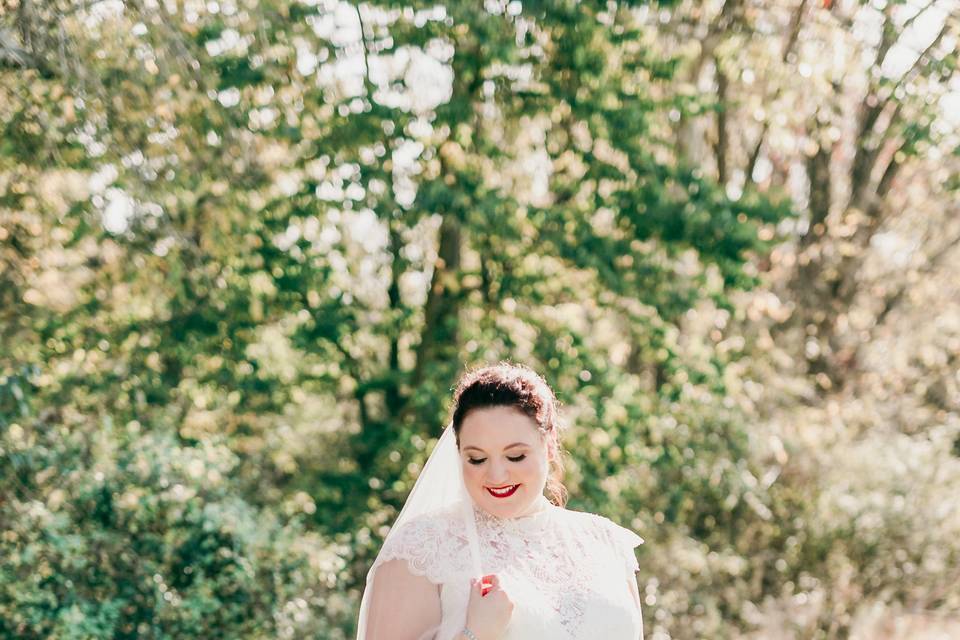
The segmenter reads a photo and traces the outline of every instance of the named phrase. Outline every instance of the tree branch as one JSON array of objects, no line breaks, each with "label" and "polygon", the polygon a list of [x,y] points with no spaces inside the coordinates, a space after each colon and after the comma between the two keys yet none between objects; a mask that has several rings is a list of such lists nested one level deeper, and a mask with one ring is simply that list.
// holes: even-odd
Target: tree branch
[{"label": "tree branch", "polygon": [[789,28],[789,33],[787,41],[785,42],[781,57],[782,62],[786,63],[795,46],[798,39],[802,24],[802,20],[809,0],[800,0],[800,2],[792,15]]},{"label": "tree branch", "polygon": [[805,246],[811,243],[818,234],[817,227],[825,223],[831,207],[832,178],[830,168],[830,158],[832,154],[832,148],[827,147],[822,140],[818,140],[818,148],[815,154],[807,160],[807,172],[810,185],[809,192],[809,208],[811,215],[809,227],[801,238],[801,245]]},{"label": "tree branch", "polygon": [[[781,58],[782,63],[786,64],[798,41],[805,11],[809,0],[800,0],[797,8],[792,15],[789,28],[789,34],[782,51]],[[765,120],[762,126],[761,132],[749,156],[745,174],[748,181],[753,182],[753,174],[763,145],[769,130],[769,120]],[[775,102],[782,94],[783,86],[779,85],[774,93],[770,103]]]},{"label": "tree branch", "polygon": [[360,38],[361,50],[363,55],[364,69],[364,84],[368,97],[372,96],[371,88],[370,71],[368,57],[368,47],[366,37],[366,31],[359,3],[355,7],[360,29]]},{"label": "tree branch", "polygon": [[727,154],[729,143],[729,136],[727,122],[727,115],[728,102],[727,98],[728,86],[728,79],[726,73],[722,70],[720,61],[715,58],[717,85],[717,96],[718,108],[716,114],[717,138],[714,148],[717,167],[718,182],[722,185],[726,185],[728,178]]},{"label": "tree branch", "polygon": [[713,57],[715,49],[720,42],[722,33],[729,27],[734,15],[742,0],[725,0],[719,15],[710,24],[707,34],[702,41],[701,50],[693,66],[690,76],[695,83],[708,59]]},{"label": "tree branch", "polygon": [[876,198],[881,199],[887,195],[894,179],[902,164],[897,159],[897,154],[901,151],[903,144],[893,154],[878,184],[876,192]]},{"label": "tree branch", "polygon": [[[960,233],[956,234],[927,259],[927,261],[923,268],[918,270],[918,274],[928,274],[934,271],[951,251],[960,246]],[[903,300],[909,288],[909,284],[904,284],[898,289],[896,293],[885,298],[884,305],[881,311],[877,315],[874,325],[874,329],[881,326],[885,321],[891,311],[897,307]]]},{"label": "tree branch", "polygon": [[936,4],[938,0],[931,0],[915,14],[905,21],[901,28],[900,34],[905,32],[914,22]]},{"label": "tree branch", "polygon": [[[393,319],[397,321],[401,316],[402,299],[400,289],[400,279],[404,272],[404,260],[402,256],[403,240],[399,231],[392,220],[388,221],[391,253],[391,277],[388,289],[388,297]],[[396,416],[402,407],[403,403],[399,384],[401,373],[399,353],[399,340],[402,333],[402,324],[398,322],[391,333],[388,361],[390,379],[385,392],[386,405],[389,416]]]},{"label": "tree branch", "polygon": [[[881,114],[895,97],[898,89],[916,74],[930,54],[941,42],[948,30],[948,22],[945,22],[939,33],[919,55],[911,66],[895,83],[885,98],[881,99],[875,87],[870,90],[861,109],[861,119],[858,128],[857,145],[851,171],[851,185],[849,206],[857,206],[862,204],[865,189],[873,172],[883,140],[871,141],[870,136]],[[893,125],[901,108],[898,104],[888,125],[887,130]],[[868,104],[871,99],[876,102],[871,106]]]},{"label": "tree branch", "polygon": [[[871,131],[885,104],[878,96],[879,91],[872,81],[870,87],[862,104],[858,119],[857,140],[863,140],[867,134]],[[883,23],[881,41],[878,46],[877,52],[870,70],[879,71],[891,47],[898,41],[899,37],[892,20],[892,5],[888,5],[884,11],[885,18]],[[871,99],[875,102],[872,106]]]}]

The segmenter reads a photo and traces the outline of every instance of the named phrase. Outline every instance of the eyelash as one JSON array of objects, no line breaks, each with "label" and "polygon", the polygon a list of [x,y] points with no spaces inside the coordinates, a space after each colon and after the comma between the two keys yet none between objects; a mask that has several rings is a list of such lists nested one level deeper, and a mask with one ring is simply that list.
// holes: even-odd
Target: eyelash
[{"label": "eyelash", "polygon": [[[519,462],[526,458],[526,454],[522,454],[515,457],[507,456],[507,459],[513,462]],[[474,465],[478,465],[486,461],[486,458],[476,459],[472,458],[468,458],[469,462]]]}]

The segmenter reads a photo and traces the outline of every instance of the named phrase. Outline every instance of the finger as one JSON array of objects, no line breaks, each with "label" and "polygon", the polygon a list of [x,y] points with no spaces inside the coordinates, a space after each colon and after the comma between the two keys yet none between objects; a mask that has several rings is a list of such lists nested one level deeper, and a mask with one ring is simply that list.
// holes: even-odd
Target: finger
[{"label": "finger", "polygon": [[494,588],[498,588],[500,585],[500,580],[497,574],[491,574],[490,575],[484,576],[484,580],[490,584]]},{"label": "finger", "polygon": [[488,594],[493,593],[501,593],[505,592],[505,591],[502,585],[497,585],[490,587],[488,586],[486,590]]}]

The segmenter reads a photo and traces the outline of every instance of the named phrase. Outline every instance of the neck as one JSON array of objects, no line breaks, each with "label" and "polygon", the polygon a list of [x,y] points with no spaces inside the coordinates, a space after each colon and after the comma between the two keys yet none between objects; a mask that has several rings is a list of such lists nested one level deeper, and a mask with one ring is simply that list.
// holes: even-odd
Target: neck
[{"label": "neck", "polygon": [[553,506],[545,496],[541,496],[521,512],[513,516],[505,518],[488,512],[479,505],[471,500],[474,511],[478,514],[483,514],[484,517],[500,520],[509,520],[530,517],[542,513]]},{"label": "neck", "polygon": [[521,517],[530,516],[542,512],[550,506],[549,502],[545,497],[541,495],[522,512],[514,517]]}]

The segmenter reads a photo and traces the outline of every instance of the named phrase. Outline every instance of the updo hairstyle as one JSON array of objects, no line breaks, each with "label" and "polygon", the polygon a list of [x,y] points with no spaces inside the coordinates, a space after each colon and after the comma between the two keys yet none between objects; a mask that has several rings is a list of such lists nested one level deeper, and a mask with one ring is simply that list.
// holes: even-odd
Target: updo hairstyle
[{"label": "updo hairstyle", "polygon": [[468,413],[475,409],[506,406],[515,408],[534,420],[550,454],[550,471],[545,489],[546,497],[557,506],[565,506],[568,492],[562,483],[563,469],[563,453],[560,442],[559,404],[553,391],[541,376],[527,366],[506,362],[501,363],[468,371],[460,378],[453,395],[452,421],[459,449],[460,443],[460,431],[464,420]]}]

